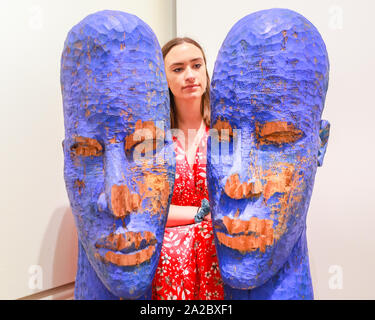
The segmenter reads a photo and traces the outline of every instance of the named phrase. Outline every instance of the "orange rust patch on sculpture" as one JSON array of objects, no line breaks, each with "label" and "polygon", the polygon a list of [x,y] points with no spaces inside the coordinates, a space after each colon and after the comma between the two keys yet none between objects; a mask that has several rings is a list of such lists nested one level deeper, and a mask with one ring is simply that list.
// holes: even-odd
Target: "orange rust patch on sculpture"
[{"label": "orange rust patch on sculpture", "polygon": [[[294,205],[296,203],[300,202],[301,200],[300,188],[303,183],[303,180],[301,180],[301,175],[297,174],[299,170],[290,165],[289,167],[285,169],[286,177],[285,184],[287,184],[284,194],[280,199],[279,204],[280,202],[280,208],[278,214],[278,224],[275,230],[275,239],[278,240],[286,232],[287,228],[287,223],[290,217],[291,209]],[[291,172],[287,173],[289,169]]]},{"label": "orange rust patch on sculpture", "polygon": [[253,217],[248,220],[241,220],[236,218],[232,219],[226,216],[223,219],[223,224],[225,225],[228,232],[230,235],[241,233],[247,234],[254,233],[259,236],[261,235],[266,237],[273,238],[273,231],[272,227],[273,225],[273,221],[269,219],[260,219],[256,217]]},{"label": "orange rust patch on sculpture", "polygon": [[114,144],[117,143],[116,138],[117,137],[114,137],[108,141],[110,144]]},{"label": "orange rust patch on sculpture", "polygon": [[155,213],[160,212],[161,207],[166,208],[168,201],[170,191],[169,188],[169,183],[166,174],[161,173],[161,174],[150,173],[145,170],[143,177],[143,183],[138,181],[139,190],[141,195],[142,195],[142,199],[150,199],[150,209]]},{"label": "orange rust patch on sculpture", "polygon": [[262,252],[265,252],[267,246],[273,245],[274,239],[273,221],[269,219],[261,219],[254,217],[247,221],[238,219],[236,218],[232,219],[228,217],[223,217],[223,223],[230,235],[241,233],[245,233],[244,234],[231,237],[222,232],[218,232],[217,235],[219,242],[226,246],[244,253],[254,251],[258,249]]},{"label": "orange rust patch on sculpture", "polygon": [[103,151],[103,149],[99,142],[97,140],[90,138],[83,137],[79,136],[80,137],[75,137],[75,142],[71,148],[70,149],[74,155],[79,156],[86,156],[84,157],[93,156],[101,156]]},{"label": "orange rust patch on sculpture", "polygon": [[150,259],[154,253],[155,251],[155,246],[153,245],[147,248],[133,254],[117,254],[111,251],[108,251],[105,255],[104,260],[113,264],[120,266],[131,266],[138,265]]},{"label": "orange rust patch on sculpture", "polygon": [[281,193],[277,203],[272,210],[272,212],[277,214],[278,223],[274,232],[274,237],[277,242],[287,229],[287,222],[290,217],[290,209],[293,204],[301,200],[300,191],[300,186],[302,182],[298,173],[299,170],[295,168],[292,164],[286,163],[278,163],[276,167],[281,168],[281,172],[276,172],[272,170],[268,170],[263,173],[263,177],[266,181],[263,194],[266,201],[276,193]]},{"label": "orange rust patch on sculpture", "polygon": [[282,49],[280,50],[285,51],[287,42],[288,41],[287,32],[288,31],[284,30],[282,31],[283,37]]},{"label": "orange rust patch on sculpture", "polygon": [[232,237],[228,236],[221,232],[217,232],[216,234],[219,242],[224,245],[230,248],[241,252],[242,253],[251,252],[260,249],[260,251],[264,253],[267,245],[269,246],[273,244],[273,237],[267,237],[262,235],[258,236],[252,235],[243,235]]},{"label": "orange rust patch on sculpture", "polygon": [[130,193],[128,187],[124,185],[113,185],[111,191],[111,202],[113,214],[118,217],[123,217],[133,211],[139,209],[141,200],[139,194],[134,193]]},{"label": "orange rust patch on sculpture", "polygon": [[[227,141],[232,137],[233,139],[233,130],[229,122],[225,121],[217,120],[217,121],[213,127],[214,130],[215,128],[218,132],[218,138],[220,142],[224,140]],[[223,130],[227,130],[226,132]]]},{"label": "orange rust patch on sculpture", "polygon": [[83,45],[81,41],[77,41],[79,42],[76,42],[73,44],[74,48],[81,50],[82,50]]},{"label": "orange rust patch on sculpture", "polygon": [[255,182],[249,183],[245,182],[241,183],[239,179],[239,175],[238,174],[234,174],[229,177],[226,182],[225,189],[225,193],[230,197],[234,199],[241,199],[253,197],[261,194],[262,192],[262,186],[261,181],[257,179]]},{"label": "orange rust patch on sculpture", "polygon": [[120,251],[129,248],[134,244],[136,250],[138,250],[142,241],[145,240],[146,244],[151,245],[149,244],[153,245],[157,242],[153,233],[149,231],[144,231],[142,236],[142,232],[135,232],[129,231],[124,234],[115,234],[111,233],[105,240],[105,243],[101,244],[96,244],[96,248],[106,248],[115,251]]},{"label": "orange rust patch on sculpture", "polygon": [[74,184],[74,188],[77,188],[78,190],[79,195],[83,194],[82,193],[82,189],[83,190],[85,186],[85,182],[82,180],[77,179]]},{"label": "orange rust patch on sculpture", "polygon": [[265,175],[264,178],[266,182],[263,193],[264,198],[267,200],[275,193],[287,193],[291,190],[292,186],[292,180],[295,170],[293,165],[289,164],[282,168],[280,173],[271,172]]},{"label": "orange rust patch on sculpture", "polygon": [[[147,139],[151,138],[154,139],[153,148],[155,151],[156,147],[156,140],[159,138],[165,138],[161,129],[156,127],[153,121],[146,121],[142,123],[142,121],[138,120],[135,125],[134,132],[125,139],[125,150],[129,150],[135,145],[142,142]],[[150,133],[151,133],[151,137],[146,136]],[[144,131],[137,131],[139,130],[143,130],[144,128]]]},{"label": "orange rust patch on sculpture", "polygon": [[263,76],[263,69],[262,65],[264,60],[262,57],[261,60],[259,62],[259,67],[261,70]]},{"label": "orange rust patch on sculpture", "polygon": [[263,124],[256,122],[256,134],[257,140],[259,145],[276,144],[291,143],[297,141],[302,135],[302,131],[296,128],[293,124],[287,122],[279,121],[274,122],[267,122]]}]

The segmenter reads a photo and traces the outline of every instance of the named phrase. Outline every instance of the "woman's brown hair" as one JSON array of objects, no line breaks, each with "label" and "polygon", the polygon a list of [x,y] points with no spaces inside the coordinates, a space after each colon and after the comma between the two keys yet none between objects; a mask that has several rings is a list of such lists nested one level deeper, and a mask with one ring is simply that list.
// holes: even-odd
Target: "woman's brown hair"
[{"label": "woman's brown hair", "polygon": [[[204,123],[205,121],[206,126],[210,126],[210,79],[207,71],[206,62],[206,58],[203,50],[201,46],[194,40],[188,37],[181,38],[177,37],[167,42],[162,48],[163,60],[172,48],[176,46],[184,43],[188,43],[192,44],[201,50],[205,64],[207,81],[206,86],[206,90],[202,96],[201,103],[201,113]],[[173,94],[169,88],[170,102],[170,112],[171,128],[177,128],[177,120],[176,107]]]}]

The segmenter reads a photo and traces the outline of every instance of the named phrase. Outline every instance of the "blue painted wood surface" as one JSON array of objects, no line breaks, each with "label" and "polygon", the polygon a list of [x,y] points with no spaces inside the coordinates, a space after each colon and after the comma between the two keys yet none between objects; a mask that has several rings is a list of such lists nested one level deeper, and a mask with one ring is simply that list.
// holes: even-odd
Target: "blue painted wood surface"
[{"label": "blue painted wood surface", "polygon": [[75,293],[75,299],[135,299],[150,298],[151,283],[158,263],[168,211],[173,190],[175,169],[173,146],[169,136],[164,136],[164,132],[169,130],[169,95],[160,46],[151,28],[136,16],[122,12],[105,10],[88,16],[71,29],[65,42],[61,62],[61,83],[63,100],[65,128],[64,155],[65,160],[64,173],[67,190],[79,236],[79,254]]},{"label": "blue painted wood surface", "polygon": [[224,282],[226,299],[314,299],[310,273],[306,237],[306,217],[312,192],[317,166],[322,164],[329,133],[329,122],[321,120],[328,85],[329,64],[326,46],[317,29],[302,15],[288,9],[270,9],[251,14],[238,21],[229,32],[217,56],[212,79],[211,96],[211,137],[208,144],[208,186],[219,265]]}]

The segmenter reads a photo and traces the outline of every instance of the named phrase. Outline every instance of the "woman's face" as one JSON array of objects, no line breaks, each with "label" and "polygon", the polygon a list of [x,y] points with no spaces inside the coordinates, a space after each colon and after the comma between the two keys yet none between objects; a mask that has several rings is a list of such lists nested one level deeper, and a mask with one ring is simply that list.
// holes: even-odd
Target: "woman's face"
[{"label": "woman's face", "polygon": [[188,43],[183,43],[172,48],[166,56],[165,59],[166,76],[168,85],[174,96],[175,100],[200,98],[205,92],[207,83],[206,68],[202,52],[199,48],[192,44]]}]

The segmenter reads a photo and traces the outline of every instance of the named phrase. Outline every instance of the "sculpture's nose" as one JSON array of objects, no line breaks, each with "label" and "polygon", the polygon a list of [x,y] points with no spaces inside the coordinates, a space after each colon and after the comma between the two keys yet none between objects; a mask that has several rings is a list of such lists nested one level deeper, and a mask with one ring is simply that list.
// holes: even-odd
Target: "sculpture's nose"
[{"label": "sculpture's nose", "polygon": [[111,201],[111,207],[113,215],[120,218],[125,216],[136,210],[140,207],[141,198],[140,198],[139,194],[135,193],[131,193],[126,185],[120,185],[112,184],[111,189],[111,193],[110,197]]},{"label": "sculpture's nose", "polygon": [[140,196],[136,193],[131,193],[126,185],[119,185],[109,182],[112,186],[109,188],[110,192],[108,195],[106,192],[100,194],[97,201],[97,205],[99,212],[103,212],[109,209],[112,214],[116,217],[121,218],[134,211],[138,210],[141,200]]},{"label": "sculpture's nose", "polygon": [[124,148],[122,143],[107,145],[104,158],[105,164],[105,203],[102,198],[101,203],[101,207],[107,207],[114,216],[118,218],[124,217],[132,212],[137,210],[140,206],[141,199],[140,195],[129,188],[131,185],[131,177],[129,173],[127,160],[125,154]]},{"label": "sculpture's nose", "polygon": [[225,183],[224,191],[227,196],[233,199],[243,199],[262,196],[263,189],[262,180],[261,182],[258,162],[259,156],[258,151],[255,149],[256,143],[254,132],[254,126],[246,120],[241,120],[241,128],[239,129],[233,130],[234,144],[232,168]]},{"label": "sculpture's nose", "polygon": [[263,187],[261,181],[258,179],[256,179],[252,182],[246,182],[248,181],[241,182],[240,179],[239,174],[232,174],[227,180],[225,186],[225,192],[230,198],[237,199],[242,199],[246,198],[257,197],[261,195],[263,191]]},{"label": "sculpture's nose", "polygon": [[100,194],[97,201],[97,205],[99,212],[102,212],[107,210],[108,208],[107,203],[106,196],[105,192],[104,192]]}]

